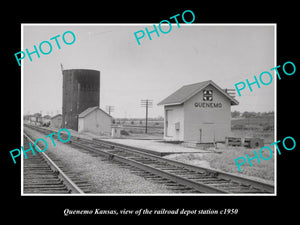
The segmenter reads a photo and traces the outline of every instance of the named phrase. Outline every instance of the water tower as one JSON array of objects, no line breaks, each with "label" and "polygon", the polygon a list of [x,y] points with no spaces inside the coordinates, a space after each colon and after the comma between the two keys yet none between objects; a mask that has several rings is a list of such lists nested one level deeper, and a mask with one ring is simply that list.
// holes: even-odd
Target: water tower
[{"label": "water tower", "polygon": [[100,102],[100,71],[95,70],[83,69],[72,69],[68,70],[63,70],[63,94],[62,105],[63,103],[62,112],[63,117],[62,120],[62,127],[78,131],[78,115],[86,109],[90,107],[99,106]]}]

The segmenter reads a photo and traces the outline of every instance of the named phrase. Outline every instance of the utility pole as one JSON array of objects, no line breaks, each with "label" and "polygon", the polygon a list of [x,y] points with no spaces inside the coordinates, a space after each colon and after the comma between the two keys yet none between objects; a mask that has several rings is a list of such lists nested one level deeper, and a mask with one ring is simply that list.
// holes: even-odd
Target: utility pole
[{"label": "utility pole", "polygon": [[112,106],[108,105],[107,107],[106,105],[106,111],[108,111],[108,114],[111,115],[111,112],[115,111],[114,110],[114,106]]},{"label": "utility pole", "polygon": [[153,100],[145,99],[147,100],[141,100],[141,105],[142,107],[146,107],[146,122],[145,129],[145,133],[147,133],[148,121],[148,109],[150,106],[151,108],[153,104]]}]

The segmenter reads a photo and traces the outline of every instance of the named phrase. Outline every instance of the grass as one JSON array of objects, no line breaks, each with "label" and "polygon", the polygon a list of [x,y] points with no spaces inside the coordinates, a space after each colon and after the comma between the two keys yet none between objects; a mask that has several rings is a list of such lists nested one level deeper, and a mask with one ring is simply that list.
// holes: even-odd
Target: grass
[{"label": "grass", "polygon": [[263,126],[267,127],[268,126],[274,126],[274,117],[273,115],[271,116],[258,116],[246,118],[235,118],[231,120],[231,122],[232,126],[239,125],[253,126],[254,125]]},{"label": "grass", "polygon": [[[252,159],[255,155],[254,150],[259,155],[259,149],[250,149],[242,147],[226,147],[228,148],[223,148],[221,153],[217,154],[205,154],[203,159],[208,161],[211,167],[227,172],[238,174],[243,174],[249,176],[257,177],[268,180],[274,180],[274,152],[273,155],[269,160],[264,160],[259,157],[260,162],[259,164],[257,159],[251,160],[252,166],[251,166],[246,157],[247,154]],[[235,159],[240,157],[244,157],[246,162],[240,166],[242,172],[239,172]],[[264,158],[268,158],[270,156],[270,152],[267,150],[263,150],[262,154]],[[242,158],[237,162],[242,163]]]}]

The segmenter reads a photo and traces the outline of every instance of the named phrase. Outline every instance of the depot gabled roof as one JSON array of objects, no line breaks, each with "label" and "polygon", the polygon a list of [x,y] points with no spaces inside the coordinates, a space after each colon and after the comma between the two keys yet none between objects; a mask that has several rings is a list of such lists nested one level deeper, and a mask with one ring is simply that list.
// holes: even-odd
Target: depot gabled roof
[{"label": "depot gabled roof", "polygon": [[160,105],[175,105],[182,104],[198,93],[202,90],[209,85],[213,86],[218,90],[226,97],[230,100],[232,106],[233,105],[237,105],[240,103],[236,100],[211,80],[206,81],[187,85],[185,85],[166,98],[157,104]]}]

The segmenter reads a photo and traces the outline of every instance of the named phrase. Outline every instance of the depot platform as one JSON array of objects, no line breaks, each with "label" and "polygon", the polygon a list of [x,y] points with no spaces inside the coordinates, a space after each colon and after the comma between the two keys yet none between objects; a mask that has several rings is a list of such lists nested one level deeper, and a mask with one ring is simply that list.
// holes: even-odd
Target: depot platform
[{"label": "depot platform", "polygon": [[131,147],[135,148],[140,151],[144,151],[144,152],[160,156],[163,156],[171,154],[190,153],[208,153],[212,151],[210,151],[199,149],[182,146],[181,144],[170,143],[163,140],[150,140],[128,139],[113,139],[107,138],[103,139],[97,138],[93,138],[94,141],[101,140],[106,141],[111,143],[115,143],[124,147],[128,146]]}]

